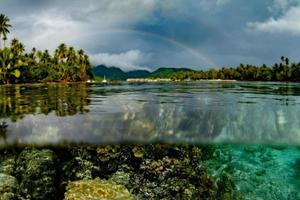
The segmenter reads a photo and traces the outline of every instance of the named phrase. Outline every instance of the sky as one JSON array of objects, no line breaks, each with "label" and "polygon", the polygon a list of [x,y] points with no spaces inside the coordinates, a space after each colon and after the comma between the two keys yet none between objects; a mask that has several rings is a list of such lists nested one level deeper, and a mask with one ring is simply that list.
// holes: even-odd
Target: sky
[{"label": "sky", "polygon": [[84,49],[90,56],[93,65],[102,64],[119,67],[126,71],[137,69],[144,69],[153,70],[160,67],[186,67],[196,69],[220,68],[224,66],[236,66],[242,63],[260,65],[264,64],[271,65],[279,61],[281,56],[286,56],[295,62],[300,62],[300,0],[294,0],[152,0],[19,0],[0,0],[0,13],[6,14],[10,18],[12,26],[9,39],[18,38],[24,43],[28,51],[33,47],[40,49],[48,49],[52,51],[61,43]]}]

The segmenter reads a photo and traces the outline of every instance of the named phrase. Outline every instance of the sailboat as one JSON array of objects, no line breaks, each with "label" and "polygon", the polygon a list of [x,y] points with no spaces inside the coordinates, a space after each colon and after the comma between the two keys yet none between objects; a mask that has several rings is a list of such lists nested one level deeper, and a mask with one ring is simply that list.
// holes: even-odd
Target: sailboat
[{"label": "sailboat", "polygon": [[104,75],[104,80],[103,78],[102,83],[107,83],[106,77]]}]

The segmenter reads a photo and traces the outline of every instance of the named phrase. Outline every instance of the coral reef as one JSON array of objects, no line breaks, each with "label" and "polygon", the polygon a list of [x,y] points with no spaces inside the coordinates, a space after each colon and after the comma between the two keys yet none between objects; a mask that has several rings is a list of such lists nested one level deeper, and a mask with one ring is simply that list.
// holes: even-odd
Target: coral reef
[{"label": "coral reef", "polygon": [[13,200],[17,199],[18,182],[17,181],[15,177],[5,174],[1,174],[0,172],[0,200]]},{"label": "coral reef", "polygon": [[17,160],[16,167],[16,175],[20,183],[20,195],[25,198],[35,200],[55,199],[57,195],[56,184],[57,186],[57,170],[56,172],[57,159],[56,155],[53,151],[49,150],[26,149],[22,151]]},{"label": "coral reef", "polygon": [[134,200],[134,198],[130,193],[124,186],[116,184],[116,183],[112,181],[102,180],[98,178],[97,178],[93,180],[84,180],[72,182],[69,183],[67,187],[67,191],[65,194],[65,200],[92,200],[96,199],[103,200],[109,200],[113,199],[118,200]]},{"label": "coral reef", "polygon": [[230,177],[224,175],[213,178],[209,174],[204,162],[215,153],[211,148],[199,146],[187,145],[148,144],[142,145],[123,145],[71,145],[33,148],[18,148],[5,152],[0,149],[0,178],[6,177],[7,182],[3,182],[0,186],[0,199],[34,200],[63,199],[104,199],[111,195],[122,194],[116,190],[122,191],[124,195],[133,199],[209,199],[238,199],[235,193],[236,187]]}]

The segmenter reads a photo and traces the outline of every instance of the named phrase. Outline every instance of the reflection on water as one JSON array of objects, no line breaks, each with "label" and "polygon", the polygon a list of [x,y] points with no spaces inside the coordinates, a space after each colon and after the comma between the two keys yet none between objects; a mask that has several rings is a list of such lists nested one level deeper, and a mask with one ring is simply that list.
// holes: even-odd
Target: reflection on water
[{"label": "reflection on water", "polygon": [[205,81],[201,82],[152,84],[117,84],[113,85],[93,84],[47,84],[0,86],[0,119],[6,123],[7,135],[7,142],[30,143],[54,143],[62,141],[96,143],[135,142],[147,142],[160,141],[167,142],[216,143],[261,143],[284,144],[300,144],[300,85],[295,83],[235,82],[214,82]]},{"label": "reflection on water", "polygon": [[0,140],[3,140],[5,144],[7,140],[7,128],[8,126],[6,122],[4,121],[5,122],[1,122],[0,125]]},{"label": "reflection on water", "polygon": [[89,101],[88,97],[89,93],[86,84],[49,84],[45,85],[38,84],[34,85],[23,85],[1,86],[0,89],[0,118],[8,118],[12,121],[16,121],[23,118],[25,116],[31,114],[37,115],[38,114],[43,114],[47,115],[52,112],[57,116],[65,116],[74,115],[78,113],[84,113],[88,111],[85,106],[89,105]]}]

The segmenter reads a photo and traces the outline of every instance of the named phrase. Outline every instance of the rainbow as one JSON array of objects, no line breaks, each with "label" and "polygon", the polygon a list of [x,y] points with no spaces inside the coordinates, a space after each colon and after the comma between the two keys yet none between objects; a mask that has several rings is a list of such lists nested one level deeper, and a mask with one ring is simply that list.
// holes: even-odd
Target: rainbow
[{"label": "rainbow", "polygon": [[154,37],[158,39],[169,43],[175,46],[177,46],[181,48],[182,49],[186,50],[194,56],[203,62],[211,66],[208,67],[211,67],[216,66],[212,59],[204,53],[199,50],[194,48],[179,41],[174,39],[174,38],[169,37],[156,33],[144,31],[132,29],[109,29],[107,30],[103,30],[97,31],[89,35],[92,35],[104,33],[126,33],[137,34],[150,37]]}]

